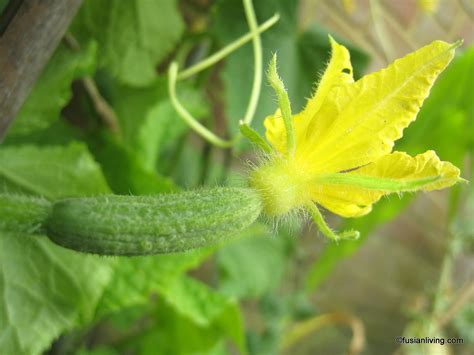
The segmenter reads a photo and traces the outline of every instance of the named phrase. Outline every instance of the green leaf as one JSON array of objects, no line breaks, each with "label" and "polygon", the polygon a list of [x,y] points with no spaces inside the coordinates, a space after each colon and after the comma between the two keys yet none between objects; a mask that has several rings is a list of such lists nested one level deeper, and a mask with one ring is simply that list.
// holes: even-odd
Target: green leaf
[{"label": "green leaf", "polygon": [[[124,136],[124,143],[133,150],[142,162],[144,167],[150,170],[154,169],[163,150],[174,142],[189,129],[173,108],[167,92],[167,79],[161,76],[152,85],[139,89],[121,85],[116,86],[110,91],[111,102],[117,113]],[[202,94],[188,85],[180,85],[179,94],[180,98],[186,102],[186,107],[195,117],[202,118],[208,114],[208,109]]]},{"label": "green leaf", "polygon": [[[278,12],[281,17],[278,23],[262,35],[262,41],[264,49],[264,68],[269,63],[273,53],[278,54],[278,70],[284,82],[292,104],[293,113],[299,112],[305,103],[307,98],[311,96],[314,86],[329,59],[330,53],[330,44],[326,32],[316,27],[309,28],[302,32],[298,28],[297,24],[298,14],[298,1],[291,1],[281,0],[275,1],[263,0],[254,3],[259,24]],[[226,59],[223,71],[223,79],[225,87],[225,100],[227,104],[227,115],[230,120],[229,126],[235,133],[238,129],[238,121],[243,117],[249,97],[253,74],[253,55],[251,45],[247,45]],[[248,31],[241,0],[221,0],[218,4],[218,10],[216,14],[214,32],[221,45],[225,45]],[[275,112],[276,108],[274,95],[269,85],[263,84],[258,107],[252,127],[263,133],[263,120],[266,116]],[[356,76],[360,75],[367,64],[369,58],[360,51],[349,45],[352,60]]]},{"label": "green leaf", "polygon": [[7,4],[8,4],[9,0],[0,0],[0,15],[1,15],[3,11]]},{"label": "green leaf", "polygon": [[0,192],[24,192],[45,197],[49,199],[55,199],[63,197],[100,194],[109,191],[108,187],[98,165],[93,159],[84,145],[77,143],[72,143],[65,147],[58,146],[46,147],[25,146],[0,148]]},{"label": "green leaf", "polygon": [[8,131],[6,138],[7,143],[18,138],[46,128],[59,119],[61,110],[69,101],[72,95],[71,88],[72,81],[79,77],[92,73],[95,68],[95,63],[97,44],[89,42],[80,52],[75,52],[62,43],[57,49],[45,68],[19,112],[14,122]]},{"label": "green leaf", "polygon": [[[72,252],[57,246],[44,237],[33,237],[8,233],[0,233],[0,354],[40,354],[49,347],[52,341],[65,331],[90,321],[93,317],[96,305],[113,272],[114,260]],[[109,191],[99,168],[83,145],[75,143],[65,147],[50,147],[40,148],[32,146],[0,148],[0,185],[3,191],[22,190],[51,198],[102,193]]]},{"label": "green leaf", "polygon": [[150,297],[153,293],[164,289],[185,271],[199,265],[204,259],[208,257],[212,249],[205,249],[183,253],[136,258],[128,258],[122,259],[116,270],[113,278],[105,291],[97,309],[97,316],[101,316],[124,308],[147,303]]},{"label": "green leaf", "polygon": [[179,160],[168,162],[170,166],[171,174],[176,182],[181,186],[188,188],[198,188],[203,185],[210,186],[218,186],[228,182],[227,180],[231,181],[235,179],[234,181],[242,180],[242,176],[237,173],[231,171],[229,167],[216,159],[214,160],[212,155],[213,149],[211,145],[206,145],[200,149],[196,149],[192,144],[186,144],[184,141],[179,154]]},{"label": "green leaf", "polygon": [[239,298],[255,298],[260,296],[269,291],[273,290],[279,283],[283,274],[289,254],[289,245],[290,241],[287,236],[283,235],[274,236],[267,226],[258,224],[248,229],[244,234],[244,237],[226,245],[219,251],[217,260],[219,269],[220,279],[220,290],[225,294]]},{"label": "green leaf", "polygon": [[[239,348],[241,353],[245,353],[245,341],[242,320],[238,305],[234,302],[218,293],[213,291],[203,284],[191,278],[185,277],[177,279],[163,291],[162,295],[166,303],[172,306],[180,315],[189,320],[202,331],[186,331],[187,326],[182,327],[166,327],[164,330],[169,347],[169,349],[163,353],[170,353],[187,354],[202,350],[207,350],[215,345],[225,335],[231,338]],[[168,341],[174,337],[175,341]]]},{"label": "green leaf", "polygon": [[107,134],[101,134],[97,136],[89,137],[88,141],[90,150],[101,166],[106,179],[113,192],[119,194],[125,194],[140,195],[169,192],[178,190],[178,187],[174,184],[172,180],[160,175],[153,170],[145,168],[142,161],[134,151],[120,143],[113,137]]},{"label": "green leaf", "polygon": [[39,128],[27,133],[20,135],[11,134],[10,136],[7,132],[5,139],[1,146],[18,146],[25,145],[48,146],[63,146],[67,145],[73,141],[81,140],[81,132],[71,125],[64,119],[57,119],[44,128]]},{"label": "green leaf", "polygon": [[239,306],[228,298],[213,291],[203,284],[193,279],[183,276],[183,272],[196,266],[214,250],[207,249],[184,253],[141,258],[123,259],[117,267],[116,271],[97,308],[97,317],[99,317],[128,308],[148,304],[153,295],[159,295],[166,305],[158,307],[155,316],[156,324],[141,340],[138,336],[136,340],[140,345],[133,346],[152,347],[157,354],[187,354],[206,350],[214,345],[225,336],[230,337],[243,352],[245,345]]},{"label": "green leaf", "polygon": [[104,346],[100,346],[102,347],[95,348],[92,350],[82,348],[73,355],[120,355],[120,353],[112,348]]},{"label": "green leaf", "polygon": [[86,0],[83,5],[72,26],[72,30],[80,44],[85,43],[93,38],[99,42],[99,64],[122,82],[135,86],[143,86],[152,83],[156,75],[155,67],[174,47],[180,38],[184,28],[182,20],[178,11],[176,1],[118,0]]},{"label": "green leaf", "polygon": [[112,274],[113,261],[69,251],[53,244],[46,237],[35,237],[0,234],[0,353],[5,354],[39,354],[48,348],[51,342],[63,332],[92,319],[96,304],[100,297]]},{"label": "green leaf", "polygon": [[[222,344],[226,340],[232,340],[239,350],[238,354],[246,354],[240,311],[235,302],[219,294],[200,282],[191,278],[183,276],[175,279],[147,309],[141,309],[146,313],[147,324],[141,326],[142,330],[133,337],[128,337],[127,341],[115,347],[121,353],[132,353],[162,355],[174,354],[178,355],[201,354],[222,354]],[[121,324],[121,318],[117,319]]]}]

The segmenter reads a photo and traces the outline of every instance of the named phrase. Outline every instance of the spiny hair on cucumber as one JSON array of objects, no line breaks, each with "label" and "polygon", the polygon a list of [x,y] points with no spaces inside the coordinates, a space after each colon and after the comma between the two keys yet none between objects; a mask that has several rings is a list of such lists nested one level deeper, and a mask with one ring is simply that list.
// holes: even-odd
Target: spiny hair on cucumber
[{"label": "spiny hair on cucumber", "polygon": [[170,194],[151,196],[130,196],[108,195],[67,199],[56,202],[46,223],[46,231],[49,238],[59,245],[78,251],[106,255],[142,255],[177,252],[212,245],[228,238],[253,223],[261,212],[260,198],[254,190],[246,188],[214,188]]}]

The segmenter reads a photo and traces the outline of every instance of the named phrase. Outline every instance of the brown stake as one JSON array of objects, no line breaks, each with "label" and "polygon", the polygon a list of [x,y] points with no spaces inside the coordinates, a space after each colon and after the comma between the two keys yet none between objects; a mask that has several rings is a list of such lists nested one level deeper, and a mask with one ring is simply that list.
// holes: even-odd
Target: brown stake
[{"label": "brown stake", "polygon": [[8,127],[12,122],[42,70],[54,51],[83,0],[24,0],[22,1],[11,1],[0,18],[2,29],[0,33],[0,143],[2,140]]}]

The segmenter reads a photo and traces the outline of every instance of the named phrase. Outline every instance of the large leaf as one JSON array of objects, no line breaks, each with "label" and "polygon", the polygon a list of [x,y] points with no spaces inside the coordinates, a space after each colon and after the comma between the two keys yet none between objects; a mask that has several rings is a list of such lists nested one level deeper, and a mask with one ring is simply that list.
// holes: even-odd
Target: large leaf
[{"label": "large leaf", "polygon": [[110,313],[118,311],[124,308],[130,307],[147,303],[152,294],[163,290],[184,272],[189,269],[195,267],[207,257],[208,257],[211,250],[204,249],[183,253],[135,258],[130,258],[122,259],[109,285],[105,291],[97,310],[97,317]]},{"label": "large leaf", "polygon": [[57,146],[45,147],[25,146],[0,148],[0,191],[10,192],[19,191],[42,196],[51,199],[70,196],[93,195],[110,191],[108,187],[98,165],[90,155],[84,145],[77,143],[72,143],[65,147]]},{"label": "large leaf", "polygon": [[[173,108],[168,95],[166,78],[160,77],[151,84],[143,88],[134,88],[122,85],[115,85],[110,91],[111,102],[116,110],[123,133],[125,144],[136,153],[145,168],[152,171],[156,165],[161,153],[186,131],[188,127]],[[202,94],[184,83],[180,85],[178,92],[181,100],[186,103],[186,107],[196,118],[204,118],[208,112],[206,103]]]},{"label": "large leaf", "polygon": [[[46,238],[2,233],[0,237],[0,354],[39,354],[49,347],[50,343],[64,331],[91,320],[97,303],[112,274],[114,260],[76,253],[55,245]],[[67,147],[55,147],[39,148],[31,146],[25,147],[12,147],[0,149],[0,184],[3,192],[22,190],[54,199],[69,196],[107,193],[109,190],[99,168],[83,145],[72,144]]]},{"label": "large leaf", "polygon": [[171,179],[161,176],[153,170],[145,167],[142,159],[130,148],[118,142],[116,138],[106,133],[90,136],[88,140],[90,150],[99,163],[100,163],[108,183],[114,193],[121,194],[126,194],[139,195],[161,193],[176,191],[177,188]]},{"label": "large leaf", "polygon": [[[272,28],[262,35],[262,39],[264,50],[264,71],[273,53],[278,55],[279,70],[289,94],[293,112],[299,112],[307,100],[312,94],[315,82],[319,80],[319,74],[323,72],[330,55],[330,43],[326,32],[315,27],[302,31],[297,28],[298,8],[298,1],[287,1],[283,0],[273,1],[265,0],[254,3],[259,24],[277,12],[282,16],[278,23]],[[226,61],[223,71],[223,76],[225,87],[225,98],[227,105],[227,114],[230,120],[230,128],[238,130],[238,120],[242,118],[246,109],[253,78],[253,62],[252,45],[247,45],[230,56]],[[249,31],[246,22],[241,1],[236,0],[218,2],[218,16],[215,22],[214,32],[219,41],[223,45],[228,43]],[[259,131],[263,131],[262,121],[266,116],[275,112],[276,106],[274,95],[269,85],[262,85],[261,95],[253,126]],[[352,61],[356,76],[360,75],[368,60],[367,56],[353,47],[349,46]]]},{"label": "large leaf", "polygon": [[226,336],[233,340],[239,348],[244,349],[244,342],[241,317],[237,304],[226,297],[213,291],[200,282],[182,275],[185,270],[195,267],[212,252],[212,248],[185,253],[122,260],[118,266],[115,273],[100,302],[97,312],[97,316],[118,312],[131,307],[144,306],[150,303],[153,295],[159,295],[165,304],[158,308],[154,316],[156,324],[142,337],[137,337],[136,342],[128,345],[127,349],[140,347],[152,347],[155,351],[147,351],[142,349],[142,353],[166,354],[170,353],[179,354],[187,354],[205,350],[215,345],[216,342]]},{"label": "large leaf", "polygon": [[223,293],[240,298],[256,298],[272,290],[279,284],[288,259],[290,249],[288,244],[292,241],[282,234],[275,236],[269,229],[263,225],[256,225],[245,232],[245,237],[228,244],[221,249],[218,254],[218,262],[220,277],[220,288]]},{"label": "large leaf", "polygon": [[[165,289],[162,294],[166,303],[172,305],[181,317],[175,317],[184,327],[161,327],[166,336],[169,347],[163,354],[171,353],[188,354],[198,351],[207,350],[215,345],[217,341],[222,339],[223,335],[230,337],[240,349],[240,353],[244,353],[245,345],[241,315],[237,304],[226,297],[213,291],[203,284],[191,278],[179,278]],[[193,323],[185,327],[183,320],[189,320]],[[175,341],[169,342],[169,339],[175,339]],[[195,329],[190,331],[190,326]]]},{"label": "large leaf", "polygon": [[34,237],[23,235],[0,234],[0,353],[5,354],[39,354],[49,347],[50,343],[64,331],[91,320],[97,303],[112,274],[113,261],[93,256],[80,254],[58,247],[44,237]]},{"label": "large leaf", "polygon": [[187,277],[176,278],[174,283],[170,284],[164,292],[158,299],[156,306],[151,306],[146,310],[148,314],[146,329],[116,348],[122,353],[137,353],[145,355],[160,355],[175,354],[179,355],[198,354],[222,354],[222,344],[224,340],[232,340],[239,349],[239,354],[245,354],[245,350],[241,316],[236,303],[222,296],[198,281]]},{"label": "large leaf", "polygon": [[6,138],[6,142],[12,141],[20,137],[46,128],[59,119],[61,109],[66,105],[72,96],[71,87],[72,81],[77,78],[93,72],[95,68],[95,62],[97,45],[91,42],[78,52],[74,51],[63,44],[59,46],[45,68],[19,112],[15,120],[9,130]]},{"label": "large leaf", "polygon": [[8,3],[10,1],[8,0],[0,0],[0,15]]},{"label": "large leaf", "polygon": [[130,85],[139,86],[150,84],[156,76],[155,66],[173,49],[180,37],[184,27],[175,1],[124,0],[86,0],[83,5],[72,26],[72,31],[80,43],[85,43],[93,37],[99,42],[99,64],[121,81]]}]

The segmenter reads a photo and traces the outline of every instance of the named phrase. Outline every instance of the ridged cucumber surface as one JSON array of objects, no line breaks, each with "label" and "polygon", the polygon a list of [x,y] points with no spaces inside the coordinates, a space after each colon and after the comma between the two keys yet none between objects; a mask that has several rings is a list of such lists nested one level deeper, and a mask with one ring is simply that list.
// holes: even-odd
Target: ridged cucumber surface
[{"label": "ridged cucumber surface", "polygon": [[259,215],[261,210],[260,198],[253,189],[242,188],[213,188],[179,193],[150,196],[120,196],[116,195],[66,199],[55,203],[46,225],[48,237],[59,245],[78,251],[106,255],[141,255],[178,252],[214,244],[229,237],[234,233],[252,224]]}]

